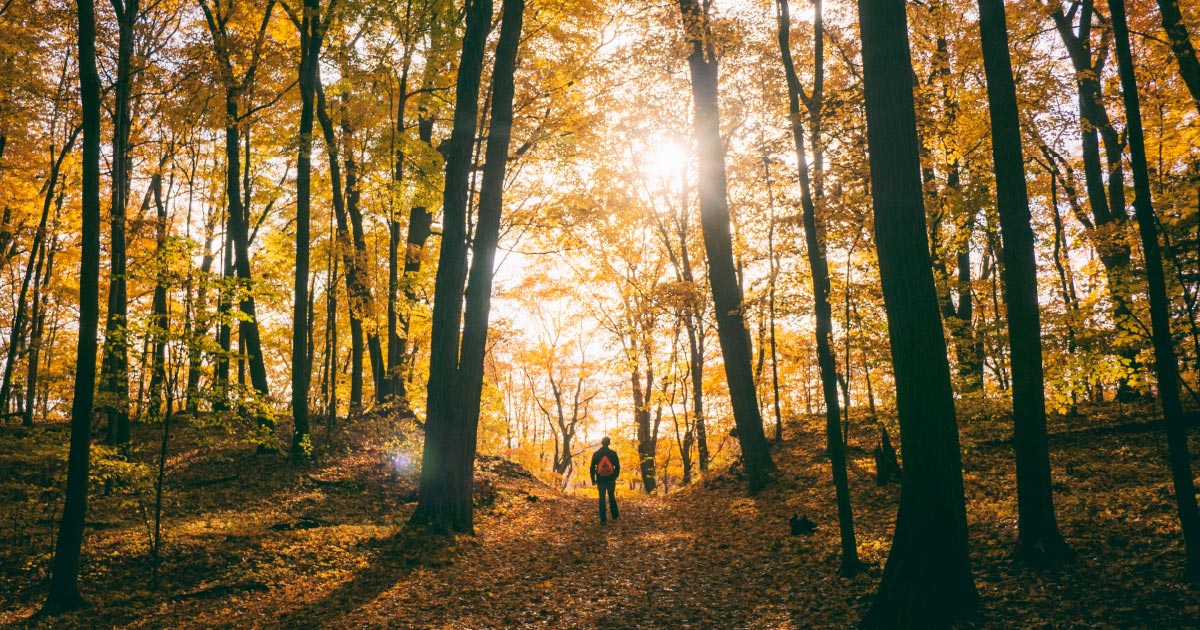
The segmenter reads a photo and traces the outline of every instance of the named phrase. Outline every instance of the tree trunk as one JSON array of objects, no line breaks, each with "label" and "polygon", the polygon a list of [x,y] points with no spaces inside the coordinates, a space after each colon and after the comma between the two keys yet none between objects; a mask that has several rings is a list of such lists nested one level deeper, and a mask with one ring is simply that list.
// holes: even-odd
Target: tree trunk
[{"label": "tree trunk", "polygon": [[52,566],[48,596],[40,614],[51,615],[80,608],[85,605],[78,588],[81,546],[86,515],[89,468],[90,433],[96,380],[97,336],[99,319],[100,199],[100,124],[101,106],[100,83],[95,54],[95,16],[93,0],[77,0],[78,22],[78,63],[81,87],[80,93],[83,121],[81,259],[79,281],[79,331],[65,497]]},{"label": "tree trunk", "polygon": [[979,0],[981,43],[987,82],[998,209],[1003,247],[1003,283],[1011,355],[1013,412],[1018,500],[1018,537],[1016,557],[1037,566],[1052,565],[1074,556],[1059,532],[1054,510],[1047,434],[1035,247],[1025,177],[1016,93],[1011,64],[1003,0]]},{"label": "tree trunk", "polygon": [[[30,250],[30,257],[23,278],[10,335],[2,383],[0,383],[0,413],[8,413],[12,391],[12,379],[18,351],[22,346],[26,319],[30,319],[26,312],[27,296],[31,281],[40,273],[38,258],[39,252],[44,251],[48,222],[53,204],[63,163],[65,159],[71,152],[81,128],[77,126],[73,129],[62,150],[52,159],[47,180],[42,211]],[[54,155],[52,146],[50,155]]]},{"label": "tree trunk", "polygon": [[[454,119],[446,165],[442,245],[435,287],[426,432],[418,504],[411,520],[434,531],[473,533],[473,472],[494,253],[498,236],[503,178],[510,136],[512,85],[524,0],[506,0],[493,75],[493,111],[481,199],[473,245],[469,284],[466,239],[469,173],[479,105],[480,78],[492,12],[492,0],[471,0],[466,8],[466,26],[458,75]],[[467,288],[465,323],[463,314],[464,284]],[[459,323],[463,330],[460,356]]]},{"label": "tree trunk", "polygon": [[319,60],[323,34],[320,0],[304,0],[300,24],[301,50],[298,81],[301,98],[301,110],[298,134],[296,234],[291,366],[292,370],[291,395],[294,426],[291,450],[293,457],[303,457],[310,446],[308,395],[311,384],[308,342],[311,330],[309,314],[309,297],[311,234],[311,160],[314,113],[319,77]]},{"label": "tree trunk", "polygon": [[1144,253],[1149,293],[1152,335],[1158,384],[1168,442],[1168,455],[1179,517],[1185,543],[1185,578],[1192,582],[1200,582],[1200,517],[1189,453],[1187,429],[1179,396],[1179,372],[1170,326],[1170,304],[1167,295],[1145,152],[1138,91],[1126,20],[1124,0],[1109,0],[1126,114],[1128,138],[1135,189],[1134,207]]},{"label": "tree trunk", "polygon": [[[1131,251],[1122,236],[1127,218],[1124,199],[1124,182],[1121,161],[1121,142],[1104,107],[1100,79],[1108,51],[1103,46],[1094,59],[1091,44],[1091,31],[1095,0],[1083,0],[1079,10],[1079,30],[1076,34],[1060,6],[1052,15],[1076,71],[1081,130],[1081,144],[1087,196],[1092,213],[1092,220],[1081,219],[1106,271],[1108,292],[1112,303],[1113,318],[1118,328],[1133,329],[1130,305],[1131,288],[1128,280]],[[1137,348],[1133,344],[1121,343],[1116,349],[1129,363],[1132,369],[1136,369]],[[1108,188],[1106,192],[1104,171],[1100,159],[1099,135],[1103,137],[1108,169]]]},{"label": "tree trunk", "polygon": [[101,404],[108,417],[107,439],[110,444],[126,444],[129,440],[128,328],[127,312],[126,233],[125,219],[132,165],[130,153],[131,118],[132,64],[134,41],[134,28],[139,12],[139,0],[115,0],[113,4],[118,20],[118,52],[114,91],[111,200],[110,282],[101,379]]},{"label": "tree trunk", "polygon": [[332,119],[329,114],[323,86],[318,67],[316,115],[322,129],[326,148],[331,181],[333,214],[336,221],[336,231],[334,245],[346,270],[344,274],[349,302],[348,310],[351,336],[351,351],[350,370],[351,388],[349,400],[350,414],[355,415],[362,410],[363,368],[364,349],[362,293],[361,288],[365,287],[361,280],[350,232],[345,205],[340,152]]},{"label": "tree trunk", "polygon": [[893,542],[876,598],[861,625],[868,628],[913,628],[942,627],[972,614],[979,600],[971,575],[961,463],[949,367],[932,273],[927,239],[912,86],[912,71],[904,3],[894,0],[860,0],[859,7],[872,194],[881,279],[888,320],[904,460],[901,497]]},{"label": "tree trunk", "polygon": [[1183,22],[1179,6],[1179,0],[1158,0],[1163,27],[1168,37],[1172,50],[1180,67],[1180,74],[1188,88],[1198,112],[1200,112],[1200,66],[1195,49],[1190,40],[1187,25]]},{"label": "tree trunk", "polygon": [[[816,210],[811,189],[801,111],[802,87],[795,68],[790,48],[790,17],[788,0],[777,0],[778,39],[788,90],[789,118],[798,164],[802,211],[808,260],[812,278],[818,361],[826,409],[827,445],[835,488],[842,556],[839,573],[845,577],[853,576],[864,567],[858,557],[846,464],[845,444],[842,439],[841,416],[838,400],[836,367],[832,347],[832,312],[829,299],[830,280],[823,236],[816,224]],[[816,55],[813,92],[814,98],[821,93],[823,78],[823,25],[821,0],[814,2]]]},{"label": "tree trunk", "polygon": [[634,369],[631,375],[632,391],[634,399],[634,416],[638,439],[639,471],[641,476],[643,488],[646,493],[653,493],[657,486],[657,480],[655,468],[656,441],[652,435],[651,426],[650,395],[653,390],[653,370],[648,365],[644,387],[639,369]]},{"label": "tree trunk", "polygon": [[[251,382],[256,392],[264,401],[269,398],[269,388],[261,346],[249,257],[249,237],[245,210],[242,204],[239,179],[240,165],[239,131],[237,94],[227,92],[226,109],[227,116],[226,143],[228,202],[229,206],[228,227],[233,247],[234,271],[243,295],[239,307],[246,319],[239,324],[239,340],[248,358]],[[256,419],[260,428],[270,433],[274,433],[274,422],[264,405],[256,405],[257,413]]]},{"label": "tree trunk", "polygon": [[[424,206],[415,206],[410,209],[403,268],[397,262],[391,265],[389,272],[389,297],[388,350],[386,386],[388,395],[402,399],[407,399],[405,380],[409,359],[408,337],[411,323],[411,310],[417,299],[416,275],[422,267],[423,253],[427,240],[432,233],[432,216]],[[398,222],[393,222],[390,249],[391,260],[399,261],[400,227]],[[418,123],[421,141],[431,144],[433,119],[422,118]],[[402,283],[406,307],[403,314],[397,304]]]},{"label": "tree trunk", "polygon": [[719,129],[718,63],[705,10],[697,0],[679,0],[685,36],[690,48],[689,58],[700,164],[699,189],[702,228],[709,262],[709,276],[726,375],[750,493],[755,493],[767,485],[775,469],[763,429],[751,365],[751,351],[744,313],[745,307],[733,259],[723,146]]},{"label": "tree trunk", "polygon": [[[220,6],[200,2],[213,42],[214,52],[220,65],[221,79],[225,94],[226,172],[226,193],[228,204],[227,248],[226,257],[226,276],[231,279],[235,274],[243,296],[238,306],[245,318],[240,323],[239,344],[248,358],[251,380],[261,404],[255,405],[257,423],[263,433],[274,434],[274,421],[266,403],[269,398],[269,386],[262,351],[252,283],[249,253],[249,235],[247,205],[242,196],[240,152],[241,116],[239,102],[252,81],[258,66],[275,0],[268,0],[251,53],[250,63],[240,79],[235,76],[234,61],[230,56],[230,39],[226,31],[228,15],[219,13]],[[224,298],[221,306],[222,324],[218,339],[223,347],[217,363],[217,386],[224,400],[228,386],[230,328],[228,314],[231,298]]]},{"label": "tree trunk", "polygon": [[160,164],[159,172],[153,176],[150,185],[156,209],[156,282],[153,296],[150,332],[152,347],[152,359],[151,378],[149,386],[149,398],[150,418],[160,419],[165,410],[166,380],[167,341],[169,337],[169,330],[167,285],[170,261],[167,250],[168,228],[168,218],[166,206],[162,198],[162,169],[166,164],[165,158]]},{"label": "tree trunk", "polygon": [[[943,319],[954,344],[955,366],[962,393],[978,393],[983,389],[983,359],[973,319],[973,295],[971,289],[971,266],[969,245],[975,222],[972,209],[964,206],[962,199],[962,165],[952,135],[957,123],[959,106],[950,87],[953,75],[948,41],[941,27],[940,13],[948,10],[943,2],[935,2],[930,5],[930,17],[940,22],[933,63],[934,68],[930,83],[940,83],[941,95],[943,144],[952,144],[948,149],[953,155],[945,165],[946,184],[943,196],[938,200],[933,168],[928,168],[924,175],[927,197],[931,201],[937,200],[941,205],[930,233],[936,279],[942,282],[939,297]],[[953,293],[957,300],[957,306],[952,298],[950,275],[946,268],[946,259],[951,252],[944,252],[938,241],[937,227],[947,216],[953,226],[950,236],[956,276]]]}]

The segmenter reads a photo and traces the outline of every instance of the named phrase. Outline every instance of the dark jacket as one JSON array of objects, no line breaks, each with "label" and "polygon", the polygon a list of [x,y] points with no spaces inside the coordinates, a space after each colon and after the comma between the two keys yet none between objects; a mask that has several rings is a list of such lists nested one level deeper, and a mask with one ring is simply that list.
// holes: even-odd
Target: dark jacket
[{"label": "dark jacket", "polygon": [[616,479],[620,472],[620,463],[619,458],[616,452],[610,448],[603,446],[593,454],[590,469],[590,476],[593,483],[596,483],[598,478],[597,467],[601,459],[607,455],[614,468],[614,473],[610,476],[599,478],[605,481],[612,481]]}]

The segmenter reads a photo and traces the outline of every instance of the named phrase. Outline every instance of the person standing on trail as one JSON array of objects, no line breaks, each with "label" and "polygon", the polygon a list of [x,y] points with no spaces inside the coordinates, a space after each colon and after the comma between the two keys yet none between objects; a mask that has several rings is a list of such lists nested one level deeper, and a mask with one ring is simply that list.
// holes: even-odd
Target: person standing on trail
[{"label": "person standing on trail", "polygon": [[601,441],[601,446],[593,455],[590,468],[590,475],[592,482],[598,487],[600,524],[607,523],[605,495],[607,494],[609,507],[614,521],[619,517],[618,506],[615,497],[615,489],[620,470],[619,458],[616,452],[609,447],[611,440],[606,436]]}]

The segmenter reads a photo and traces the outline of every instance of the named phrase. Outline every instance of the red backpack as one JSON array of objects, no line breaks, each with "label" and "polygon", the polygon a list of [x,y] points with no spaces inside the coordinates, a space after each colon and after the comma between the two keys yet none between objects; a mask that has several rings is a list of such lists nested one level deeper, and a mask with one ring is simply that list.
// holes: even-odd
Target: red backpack
[{"label": "red backpack", "polygon": [[613,475],[615,471],[614,467],[607,455],[603,455],[597,465],[596,472],[599,477],[608,477]]}]

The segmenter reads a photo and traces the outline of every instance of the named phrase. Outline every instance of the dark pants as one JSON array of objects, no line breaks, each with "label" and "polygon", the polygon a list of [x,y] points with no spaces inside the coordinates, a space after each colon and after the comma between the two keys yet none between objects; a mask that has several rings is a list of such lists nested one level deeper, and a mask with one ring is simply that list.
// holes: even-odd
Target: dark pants
[{"label": "dark pants", "polygon": [[617,503],[615,497],[615,492],[616,478],[611,479],[597,478],[596,485],[599,491],[599,514],[601,523],[606,522],[606,509],[605,496],[607,493],[608,501],[608,505],[614,519],[619,518],[619,513]]}]

